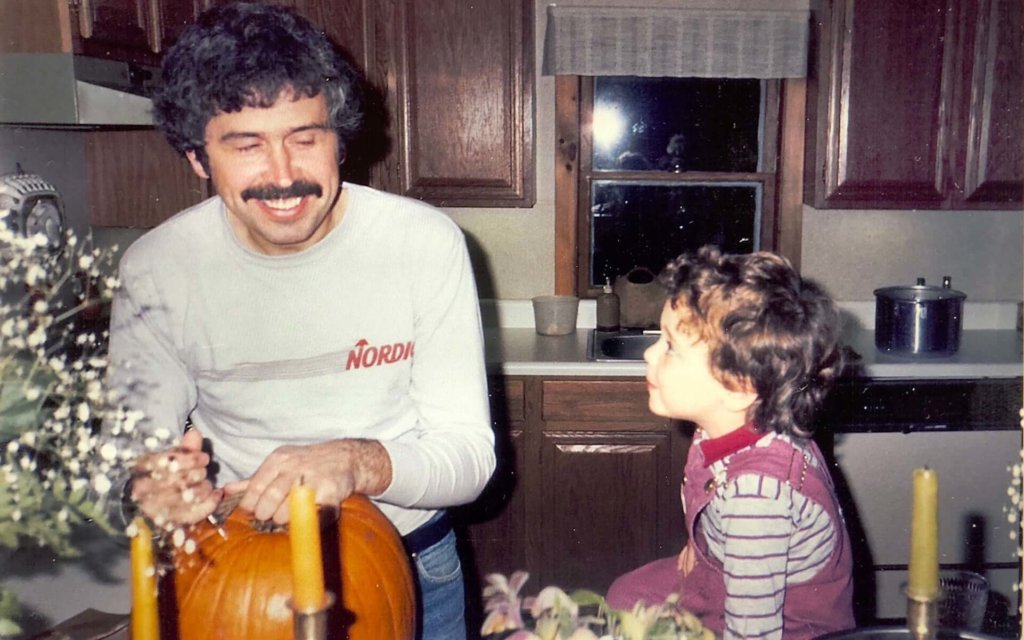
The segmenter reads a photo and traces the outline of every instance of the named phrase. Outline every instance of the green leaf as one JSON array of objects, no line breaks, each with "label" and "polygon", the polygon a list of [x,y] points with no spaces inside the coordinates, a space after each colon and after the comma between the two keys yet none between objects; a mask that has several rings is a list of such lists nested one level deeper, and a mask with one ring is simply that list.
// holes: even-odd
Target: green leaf
[{"label": "green leaf", "polygon": [[605,598],[596,592],[589,590],[575,590],[570,596],[572,600],[581,606],[607,606]]}]

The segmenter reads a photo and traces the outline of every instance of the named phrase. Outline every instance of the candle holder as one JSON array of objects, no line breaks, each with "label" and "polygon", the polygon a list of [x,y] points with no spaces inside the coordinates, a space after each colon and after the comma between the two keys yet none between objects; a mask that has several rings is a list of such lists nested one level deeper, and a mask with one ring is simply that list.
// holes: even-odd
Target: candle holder
[{"label": "candle holder", "polygon": [[294,607],[290,599],[288,603],[293,612],[293,632],[294,640],[327,640],[327,612],[333,606],[335,599],[334,594],[328,591],[325,595],[324,604],[320,607],[312,609],[299,610]]},{"label": "candle holder", "polygon": [[923,597],[912,595],[905,589],[907,600],[907,627],[911,637],[917,640],[934,640],[937,634],[938,626],[938,604],[940,597],[940,592],[928,597]]}]

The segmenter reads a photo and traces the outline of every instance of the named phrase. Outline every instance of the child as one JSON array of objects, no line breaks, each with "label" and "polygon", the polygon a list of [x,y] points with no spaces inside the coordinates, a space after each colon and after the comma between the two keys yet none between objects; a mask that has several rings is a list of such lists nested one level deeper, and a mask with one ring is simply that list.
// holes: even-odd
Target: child
[{"label": "child", "polygon": [[723,255],[711,246],[681,257],[669,264],[664,277],[670,293],[661,316],[661,338],[645,352],[650,408],[654,414],[694,422],[698,428],[687,458],[682,493],[689,542],[679,556],[656,561],[617,578],[607,596],[610,606],[628,610],[639,600],[653,606],[678,591],[682,605],[724,638],[806,638],[853,627],[850,543],[826,466],[810,435],[811,419],[841,367],[836,309],[832,301],[816,285],[802,280],[787,260],[774,254]]}]

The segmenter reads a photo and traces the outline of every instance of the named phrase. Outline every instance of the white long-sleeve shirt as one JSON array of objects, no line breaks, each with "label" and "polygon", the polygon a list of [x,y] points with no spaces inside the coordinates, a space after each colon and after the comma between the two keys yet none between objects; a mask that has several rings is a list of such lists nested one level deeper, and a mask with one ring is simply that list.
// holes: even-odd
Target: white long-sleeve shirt
[{"label": "white long-sleeve shirt", "polygon": [[495,468],[494,437],[490,426],[478,299],[462,232],[447,216],[423,203],[347,183],[348,205],[341,222],[322,241],[297,254],[269,257],[249,250],[236,239],[219,198],[211,199],[178,214],[138,240],[125,253],[119,268],[122,286],[113,303],[110,346],[112,383],[123,391],[128,403],[148,415],[147,426],[180,430],[188,417],[212,443],[218,484],[250,476],[269,453],[282,444],[305,444],[340,438],[379,439],[391,458],[394,479],[376,502],[403,535],[427,521],[437,508],[470,502],[480,493]]}]

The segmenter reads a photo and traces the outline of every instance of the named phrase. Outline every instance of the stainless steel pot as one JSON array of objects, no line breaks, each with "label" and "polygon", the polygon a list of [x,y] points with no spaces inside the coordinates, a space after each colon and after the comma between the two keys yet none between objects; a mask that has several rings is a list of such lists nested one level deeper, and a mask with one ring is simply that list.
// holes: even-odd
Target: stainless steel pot
[{"label": "stainless steel pot", "polygon": [[876,298],[875,331],[875,345],[880,351],[892,353],[919,356],[947,356],[956,353],[959,348],[962,329],[963,306],[966,294],[951,288],[950,278],[945,276],[942,287],[925,285],[925,278],[918,278],[916,285],[884,287],[873,291]]}]

